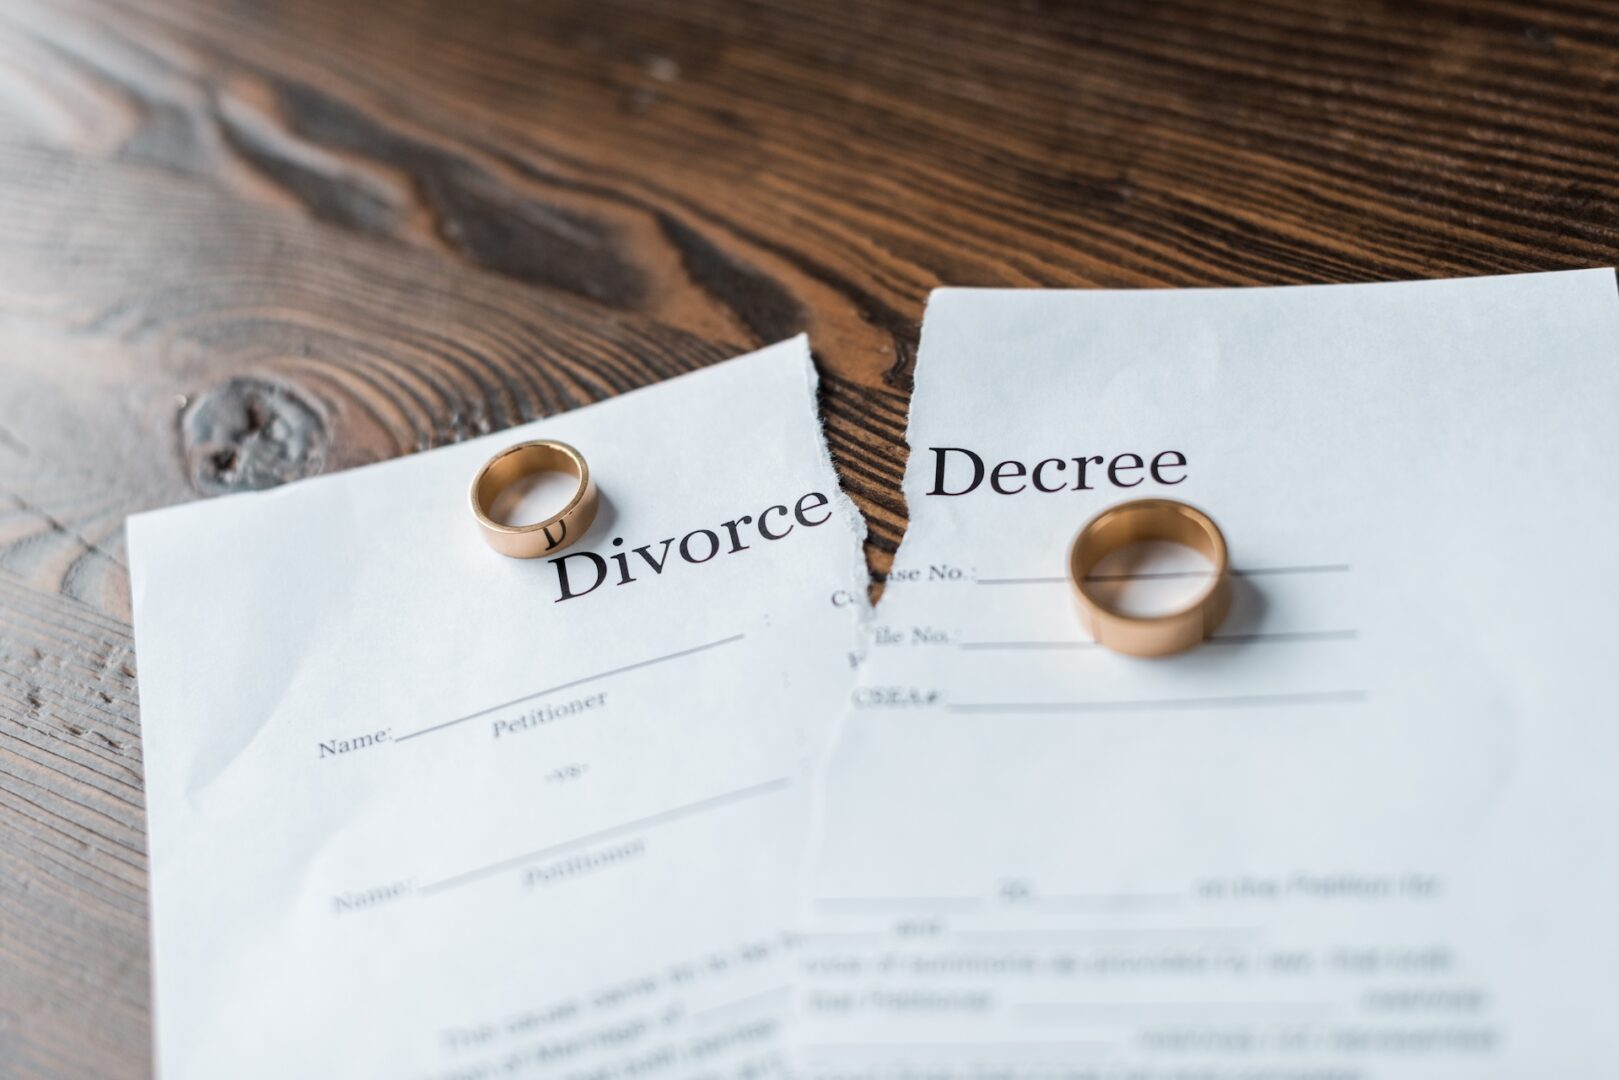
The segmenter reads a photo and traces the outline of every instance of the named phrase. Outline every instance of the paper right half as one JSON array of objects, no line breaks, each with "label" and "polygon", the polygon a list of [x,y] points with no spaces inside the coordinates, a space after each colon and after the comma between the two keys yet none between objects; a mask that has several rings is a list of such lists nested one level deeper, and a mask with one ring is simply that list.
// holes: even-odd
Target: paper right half
[{"label": "paper right half", "polygon": [[[1619,1002],[1618,710],[1613,703],[1619,568],[1610,540],[1619,522],[1619,316],[1613,272],[1604,270],[1459,281],[1275,289],[1120,292],[942,290],[931,298],[919,357],[905,488],[912,521],[878,611],[853,705],[825,774],[809,913],[800,1035],[807,1075],[1284,1078],[1619,1076],[1619,1036],[1605,1018]],[[1215,639],[1177,658],[1142,660],[1112,654],[1085,641],[1064,574],[1068,541],[1103,506],[1143,495],[1184,499],[1223,527],[1238,575],[1234,608]],[[1134,571],[1150,586],[1197,570],[1157,563]]]}]

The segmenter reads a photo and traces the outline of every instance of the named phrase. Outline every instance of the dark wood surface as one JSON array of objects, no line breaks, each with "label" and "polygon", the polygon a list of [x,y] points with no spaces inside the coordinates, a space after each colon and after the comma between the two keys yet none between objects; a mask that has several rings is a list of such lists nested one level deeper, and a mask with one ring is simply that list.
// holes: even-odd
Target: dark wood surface
[{"label": "dark wood surface", "polygon": [[0,24],[0,1077],[138,1077],[151,1072],[141,742],[122,525],[130,512],[403,455],[576,406],[808,328],[824,376],[824,412],[840,473],[872,525],[868,556],[880,577],[903,529],[903,429],[917,330],[927,292],[937,285],[1136,287],[1356,281],[1606,265],[1619,261],[1619,5],[1341,1],[850,4],[473,0],[4,0]]}]

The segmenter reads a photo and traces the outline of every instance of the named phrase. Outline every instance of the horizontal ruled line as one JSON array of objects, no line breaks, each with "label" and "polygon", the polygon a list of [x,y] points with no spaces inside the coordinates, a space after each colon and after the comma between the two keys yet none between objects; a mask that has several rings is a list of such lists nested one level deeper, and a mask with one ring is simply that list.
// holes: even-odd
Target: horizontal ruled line
[{"label": "horizontal ruled line", "polygon": [[[1306,643],[1357,640],[1359,631],[1351,630],[1287,631],[1223,634],[1215,634],[1204,640],[1205,645],[1268,644]],[[957,647],[970,650],[1086,650],[1100,648],[1095,641],[1074,639],[1047,641],[1002,641],[963,642]]]},{"label": "horizontal ruled line", "polygon": [[957,941],[986,943],[1001,942],[1019,942],[1057,938],[1071,938],[1080,940],[1126,938],[1193,937],[1228,938],[1251,938],[1265,935],[1264,929],[1259,927],[1191,926],[1164,926],[1160,927],[1093,927],[1075,928],[1071,927],[970,930],[957,931],[953,936]]},{"label": "horizontal ruled line", "polygon": [[787,788],[791,779],[784,777],[663,811],[477,868],[419,887],[418,894],[426,895],[476,881],[482,878],[622,835],[703,813]]},{"label": "horizontal ruled line", "polygon": [[956,1054],[981,1056],[985,1053],[1012,1053],[1017,1056],[1056,1052],[1110,1049],[1118,1045],[1116,1041],[1099,1040],[1026,1040],[1015,1042],[966,1041],[925,1043],[921,1042],[804,1043],[802,1049],[813,1054],[884,1054],[888,1056],[924,1054]]},{"label": "horizontal ruled line", "polygon": [[974,910],[984,907],[984,897],[969,896],[908,897],[904,896],[871,896],[867,897],[828,897],[816,898],[813,902],[817,907],[862,909],[921,908],[933,909],[948,908]]},{"label": "horizontal ruled line", "polygon": [[1240,1001],[1188,1001],[1140,1002],[1118,1001],[1031,1002],[1013,1004],[1014,1011],[1031,1015],[1071,1018],[1074,1013],[1097,1012],[1174,1012],[1187,1011],[1200,1012],[1218,1010],[1222,1012],[1257,1010],[1263,1012],[1273,1011],[1290,1013],[1332,1011],[1342,1007],[1340,1003],[1329,1001]]},{"label": "horizontal ruled line", "polygon": [[[1001,899],[1002,905],[1009,909],[1040,907],[1111,907],[1176,904],[1184,900],[1184,894],[1177,892],[1115,892],[1082,894],[1039,894]],[[961,895],[929,897],[885,896],[816,898],[813,902],[817,907],[859,910],[925,909],[932,910],[949,909],[961,911],[979,911],[987,907],[990,897]]]},{"label": "horizontal ruled line", "polygon": [[1354,704],[1365,700],[1367,694],[1360,690],[1238,695],[1192,698],[1133,699],[1049,703],[1029,702],[948,704],[946,710],[956,712],[981,713],[1077,713],[1176,710],[1280,706],[1299,704]]},{"label": "horizontal ruled line", "polygon": [[745,635],[740,633],[726,638],[586,676],[553,686],[447,721],[396,737],[392,741],[397,743],[442,730],[542,697],[588,683],[695,654],[743,640]]},{"label": "horizontal ruled line", "polygon": [[1205,639],[1205,644],[1289,643],[1301,643],[1335,641],[1349,641],[1358,639],[1358,631],[1353,629],[1340,630],[1254,632],[1248,633],[1215,634]]},{"label": "horizontal ruled line", "polygon": [[[1351,564],[1314,564],[1308,565],[1242,568],[1235,568],[1230,572],[1237,577],[1249,577],[1278,575],[1343,573],[1351,570]],[[1088,575],[1085,580],[1091,582],[1186,579],[1208,577],[1213,573],[1211,569],[1167,571]],[[1070,579],[1066,576],[979,578],[975,583],[981,585],[1046,584],[1067,584]]]},{"label": "horizontal ruled line", "polygon": [[1178,905],[1185,900],[1184,894],[1177,892],[1162,892],[1158,893],[1107,893],[1056,895],[1037,894],[1014,901],[1016,906],[1028,906],[1054,908],[1073,908],[1157,906]]}]

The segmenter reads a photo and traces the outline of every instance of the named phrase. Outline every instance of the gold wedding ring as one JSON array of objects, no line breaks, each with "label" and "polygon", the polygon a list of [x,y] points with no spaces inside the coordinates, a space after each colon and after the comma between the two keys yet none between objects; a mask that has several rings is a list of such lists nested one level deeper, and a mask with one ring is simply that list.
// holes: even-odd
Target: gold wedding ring
[{"label": "gold wedding ring", "polygon": [[[1097,643],[1120,653],[1138,656],[1158,656],[1181,652],[1198,644],[1217,628],[1229,609],[1232,589],[1226,542],[1220,530],[1206,514],[1187,504],[1167,499],[1143,499],[1120,504],[1105,510],[1089,521],[1074,539],[1069,554],[1069,574],[1085,626]],[[1087,584],[1090,573],[1106,555],[1134,542],[1160,540],[1180,543],[1205,555],[1214,568],[1209,582],[1186,606],[1162,615],[1141,617],[1124,614],[1098,600]]]},{"label": "gold wedding ring", "polygon": [[[597,514],[598,496],[585,459],[574,447],[556,440],[537,440],[514,445],[493,456],[477,473],[470,488],[471,508],[486,541],[495,551],[514,558],[532,558],[548,555],[569,545],[587,531]],[[558,514],[530,525],[508,525],[492,520],[489,509],[501,493],[522,477],[551,470],[577,476],[577,487],[570,501]]]}]

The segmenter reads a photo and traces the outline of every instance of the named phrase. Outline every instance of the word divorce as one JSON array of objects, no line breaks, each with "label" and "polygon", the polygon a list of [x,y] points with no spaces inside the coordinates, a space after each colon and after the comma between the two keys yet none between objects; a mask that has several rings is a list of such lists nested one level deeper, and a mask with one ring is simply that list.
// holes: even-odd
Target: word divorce
[{"label": "word divorce", "polygon": [[[556,569],[559,594],[555,603],[590,594],[612,578],[615,586],[627,585],[644,577],[661,575],[677,560],[692,564],[704,564],[722,554],[729,555],[750,549],[753,539],[772,542],[784,539],[797,527],[814,528],[832,519],[827,495],[812,491],[800,497],[790,510],[784,503],[767,507],[756,516],[746,514],[722,523],[718,529],[698,528],[678,538],[672,537],[605,556],[589,551],[574,552],[548,560]],[[623,537],[613,537],[612,547],[623,547]]]}]

